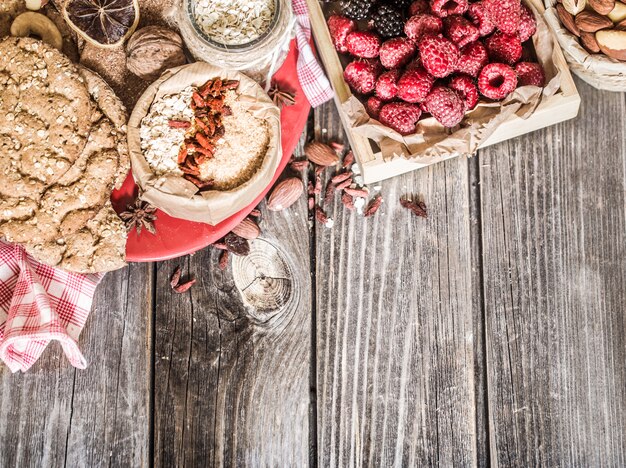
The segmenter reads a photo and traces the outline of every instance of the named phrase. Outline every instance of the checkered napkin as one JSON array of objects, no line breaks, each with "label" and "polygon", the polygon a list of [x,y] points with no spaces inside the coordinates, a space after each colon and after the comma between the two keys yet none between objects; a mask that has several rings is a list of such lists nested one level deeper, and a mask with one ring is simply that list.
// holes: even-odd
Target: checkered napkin
[{"label": "checkered napkin", "polygon": [[310,22],[306,0],[292,0],[293,8],[296,18],[296,38],[299,54],[297,65],[297,70],[299,81],[306,96],[312,107],[316,107],[328,101],[333,98],[334,93],[330,84],[314,54],[310,44],[311,32]]},{"label": "checkered napkin", "polygon": [[40,356],[51,340],[59,341],[68,359],[73,366],[82,369],[86,367],[86,361],[79,349],[76,341],[84,325],[91,308],[92,300],[97,284],[103,275],[85,275],[70,273],[41,264],[28,255],[22,247],[0,241],[0,359],[5,362],[12,372],[28,370]]}]

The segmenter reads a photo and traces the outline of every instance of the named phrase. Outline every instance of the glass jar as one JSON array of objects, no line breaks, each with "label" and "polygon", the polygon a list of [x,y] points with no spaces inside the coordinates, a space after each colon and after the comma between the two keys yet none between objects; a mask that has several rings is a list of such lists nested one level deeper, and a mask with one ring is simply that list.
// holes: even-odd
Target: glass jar
[{"label": "glass jar", "polygon": [[220,67],[243,72],[260,82],[269,82],[272,75],[283,63],[289,50],[290,43],[294,35],[294,27],[295,21],[290,0],[275,0],[275,8],[268,29],[258,37],[247,43],[231,45],[219,43],[206,34],[196,20],[195,9],[199,0],[179,0],[179,8],[177,8],[177,22],[182,35],[188,48],[195,58]]}]

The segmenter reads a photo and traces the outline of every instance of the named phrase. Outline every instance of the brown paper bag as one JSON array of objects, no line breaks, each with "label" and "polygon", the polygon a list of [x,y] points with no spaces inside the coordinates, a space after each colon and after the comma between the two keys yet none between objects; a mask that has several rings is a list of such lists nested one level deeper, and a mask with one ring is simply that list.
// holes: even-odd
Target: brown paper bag
[{"label": "brown paper bag", "polygon": [[384,160],[391,160],[400,157],[409,159],[422,164],[430,164],[460,155],[474,153],[478,148],[497,128],[500,123],[505,121],[514,114],[527,119],[540,103],[543,96],[552,96],[560,89],[560,76],[554,64],[555,47],[553,36],[542,17],[533,5],[527,2],[537,20],[537,31],[533,38],[537,59],[545,71],[547,84],[544,88],[526,86],[518,88],[502,102],[479,102],[476,108],[467,114],[461,124],[451,131],[445,128],[432,117],[419,120],[415,134],[404,136],[369,117],[363,104],[353,95],[343,103],[342,108],[349,118],[354,132],[374,140],[380,147]]},{"label": "brown paper bag", "polygon": [[[172,216],[178,218],[215,225],[251,204],[262,191],[270,184],[282,157],[281,141],[280,112],[260,86],[253,80],[238,72],[226,70],[201,62],[191,64],[168,70],[146,90],[137,103],[130,118],[128,126],[128,143],[134,179],[141,191],[141,198]],[[162,96],[178,92],[190,85],[199,87],[207,81],[216,77],[233,80],[239,80],[238,98],[254,116],[267,122],[270,137],[266,155],[261,166],[249,180],[236,188],[226,191],[209,190],[200,192],[196,186],[179,175],[169,174],[158,176],[152,171],[141,150],[140,131],[141,121],[147,114],[153,101]]]}]

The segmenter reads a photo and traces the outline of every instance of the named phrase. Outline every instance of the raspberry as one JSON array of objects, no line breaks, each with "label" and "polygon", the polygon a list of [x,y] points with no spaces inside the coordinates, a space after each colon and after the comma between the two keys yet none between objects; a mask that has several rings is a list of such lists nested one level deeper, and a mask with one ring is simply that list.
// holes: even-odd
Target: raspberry
[{"label": "raspberry", "polygon": [[380,52],[380,61],[385,68],[390,69],[400,68],[409,62],[413,57],[416,51],[416,47],[414,43],[408,39],[404,38],[395,38],[384,42],[381,47]]},{"label": "raspberry", "polygon": [[460,51],[460,57],[456,69],[460,72],[475,77],[477,77],[482,68],[489,63],[487,50],[481,42],[477,41],[466,46]]},{"label": "raspberry", "polygon": [[337,51],[344,53],[348,52],[347,44],[346,41],[348,34],[356,30],[356,24],[354,21],[342,16],[334,15],[328,19],[328,26],[334,44]]},{"label": "raspberry", "polygon": [[483,1],[480,1],[469,5],[468,12],[468,16],[473,23],[478,28],[480,37],[486,36],[492,33],[495,29],[495,24],[491,20],[485,8]]},{"label": "raspberry", "polygon": [[479,30],[471,22],[462,16],[456,15],[447,17],[444,21],[445,29],[445,36],[458,46],[460,48],[479,39]]},{"label": "raspberry", "polygon": [[421,109],[416,105],[407,103],[397,102],[384,105],[380,111],[380,122],[385,125],[395,130],[403,135],[408,135],[414,133],[416,128],[417,123],[421,115]]},{"label": "raspberry", "polygon": [[430,113],[439,123],[448,128],[454,127],[462,121],[464,114],[464,103],[457,93],[451,89],[444,86],[435,86],[426,99],[426,105]]},{"label": "raspberry", "polygon": [[537,29],[537,23],[533,13],[526,5],[522,5],[521,10],[520,21],[519,28],[517,33],[520,38],[520,42],[524,42],[528,40],[536,33]]},{"label": "raspberry", "polygon": [[412,16],[422,13],[427,13],[430,11],[430,7],[427,0],[416,0],[410,5],[409,10],[409,15]]},{"label": "raspberry", "polygon": [[420,41],[418,46],[422,62],[425,69],[432,75],[437,78],[443,78],[454,72],[460,56],[459,49],[453,43],[443,37],[435,36],[426,36]]},{"label": "raspberry", "polygon": [[381,44],[381,40],[377,34],[370,32],[361,32],[357,31],[351,33],[347,36],[346,41],[348,52],[357,57],[364,58],[374,58],[378,56]]},{"label": "raspberry", "polygon": [[545,74],[540,64],[532,62],[520,62],[515,66],[515,70],[517,73],[519,86],[524,86],[529,85],[541,87],[545,86]]},{"label": "raspberry", "polygon": [[451,15],[461,15],[467,11],[468,7],[468,0],[430,0],[430,4],[432,12],[436,15],[442,18]]},{"label": "raspberry", "polygon": [[422,67],[421,61],[419,57],[418,57],[406,65],[405,70],[414,70]]},{"label": "raspberry", "polygon": [[344,71],[344,78],[349,85],[356,93],[367,94],[373,91],[374,89],[377,76],[375,68],[370,62],[355,60],[348,65]]},{"label": "raspberry", "polygon": [[414,41],[417,41],[426,35],[437,35],[441,33],[443,26],[441,18],[428,14],[418,14],[411,17],[404,26],[404,31],[408,38]]},{"label": "raspberry", "polygon": [[521,11],[521,4],[520,0],[483,0],[483,3],[488,14],[491,20],[499,30],[506,34],[512,35],[517,33],[519,27]]},{"label": "raspberry", "polygon": [[397,95],[399,99],[411,103],[423,102],[431,89],[436,79],[423,69],[418,69],[407,71],[402,75],[397,84],[398,90]]},{"label": "raspberry", "polygon": [[481,94],[490,99],[499,100],[503,99],[517,88],[517,75],[514,69],[506,64],[498,63],[491,63],[484,67],[479,76],[478,83],[478,87]]},{"label": "raspberry", "polygon": [[388,101],[392,100],[397,96],[398,92],[398,80],[401,74],[400,70],[393,70],[382,74],[378,79],[376,83],[376,96],[384,101]]},{"label": "raspberry", "polygon": [[368,100],[366,104],[366,108],[369,115],[373,118],[378,119],[380,111],[384,103],[382,100],[375,96],[371,96]]},{"label": "raspberry", "polygon": [[458,94],[464,103],[465,111],[468,111],[474,109],[478,102],[479,97],[478,94],[478,90],[472,78],[466,75],[457,75],[450,80],[448,86]]},{"label": "raspberry", "polygon": [[522,45],[520,39],[517,35],[510,35],[499,32],[496,32],[485,40],[485,45],[487,49],[489,57],[492,62],[503,62],[512,65],[519,61],[522,55]]}]

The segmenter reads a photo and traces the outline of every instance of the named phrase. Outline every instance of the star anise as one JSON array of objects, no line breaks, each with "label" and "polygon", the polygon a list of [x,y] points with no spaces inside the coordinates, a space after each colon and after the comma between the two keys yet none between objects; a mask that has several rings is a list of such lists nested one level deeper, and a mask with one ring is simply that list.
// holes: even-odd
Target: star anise
[{"label": "star anise", "polygon": [[280,88],[278,84],[274,82],[268,92],[268,94],[276,106],[281,109],[286,106],[291,106],[295,104],[295,94],[284,90]]},{"label": "star anise", "polygon": [[119,216],[125,223],[128,233],[134,228],[139,235],[144,227],[150,233],[155,234],[156,230],[154,226],[154,222],[157,218],[155,213],[156,209],[155,207],[137,198],[133,204],[127,205],[127,210],[121,213]]}]

